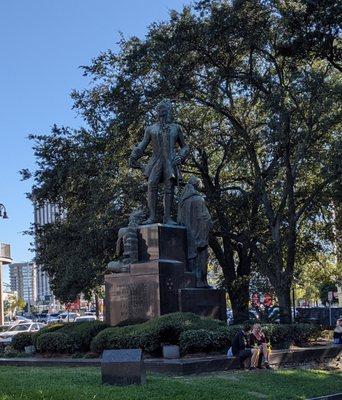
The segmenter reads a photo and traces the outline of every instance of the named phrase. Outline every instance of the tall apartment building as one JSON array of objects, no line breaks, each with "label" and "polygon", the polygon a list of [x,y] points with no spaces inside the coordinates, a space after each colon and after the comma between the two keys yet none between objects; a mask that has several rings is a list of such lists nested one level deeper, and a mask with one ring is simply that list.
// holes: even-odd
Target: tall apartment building
[{"label": "tall apartment building", "polygon": [[[46,224],[55,222],[57,218],[63,218],[65,213],[55,204],[49,203],[40,204],[35,200],[33,195],[34,215],[34,222],[36,226],[42,226]],[[43,302],[49,302],[53,300],[53,295],[52,291],[50,287],[50,282],[47,273],[43,270],[42,266],[38,265],[37,268],[37,293],[38,301]]]},{"label": "tall apartment building", "polygon": [[32,262],[24,262],[22,263],[13,263],[9,265],[9,270],[11,291],[15,291],[18,293],[18,297],[23,299],[27,303],[34,305],[37,300],[37,272],[35,264]]}]

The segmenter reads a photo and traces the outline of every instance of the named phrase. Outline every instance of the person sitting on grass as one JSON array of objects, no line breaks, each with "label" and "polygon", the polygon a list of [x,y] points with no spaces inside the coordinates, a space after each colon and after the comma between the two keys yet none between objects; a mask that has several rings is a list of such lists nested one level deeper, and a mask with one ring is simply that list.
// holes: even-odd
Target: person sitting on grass
[{"label": "person sitting on grass", "polygon": [[251,335],[250,336],[250,344],[252,348],[255,348],[259,350],[259,352],[258,363],[257,368],[261,369],[262,367],[262,360],[264,357],[264,365],[267,369],[271,369],[271,368],[269,364],[269,356],[270,352],[269,345],[267,342],[265,334],[262,331],[261,325],[259,324],[254,324]]},{"label": "person sitting on grass", "polygon": [[337,320],[336,325],[336,326],[333,333],[333,340],[335,344],[342,344],[342,317],[341,317]]},{"label": "person sitting on grass", "polygon": [[251,329],[250,324],[244,324],[243,329],[237,333],[234,337],[232,341],[232,354],[237,357],[239,362],[240,368],[245,369],[245,361],[251,358],[250,370],[256,369],[256,365],[258,360],[259,353],[259,349],[251,348],[249,341],[249,336]]}]

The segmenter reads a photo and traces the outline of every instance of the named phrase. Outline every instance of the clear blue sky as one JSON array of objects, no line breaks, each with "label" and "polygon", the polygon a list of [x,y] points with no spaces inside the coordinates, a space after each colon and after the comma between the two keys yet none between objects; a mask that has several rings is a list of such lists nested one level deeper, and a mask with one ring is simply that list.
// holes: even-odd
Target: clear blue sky
[{"label": "clear blue sky", "polygon": [[[121,31],[126,37],[132,35],[143,37],[149,24],[155,21],[166,19],[170,9],[180,10],[190,0],[30,0],[0,0],[0,202],[5,204],[10,218],[6,220],[0,219],[0,242],[10,243],[12,248],[12,257],[15,262],[28,261],[35,255],[29,251],[31,238],[22,234],[33,221],[33,210],[31,204],[24,194],[30,190],[32,182],[21,182],[18,171],[23,168],[35,169],[35,161],[31,145],[27,138],[30,133],[48,133],[54,123],[76,127],[80,126],[82,122],[71,109],[72,104],[69,94],[73,88],[81,89],[88,84],[78,66],[89,64],[91,59],[102,51],[115,48]],[[8,281],[8,272],[5,267],[5,281]]]}]

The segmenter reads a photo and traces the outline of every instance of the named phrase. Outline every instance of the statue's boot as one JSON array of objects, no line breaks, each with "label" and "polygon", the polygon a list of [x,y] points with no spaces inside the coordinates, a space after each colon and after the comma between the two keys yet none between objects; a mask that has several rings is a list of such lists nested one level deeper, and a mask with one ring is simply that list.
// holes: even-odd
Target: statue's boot
[{"label": "statue's boot", "polygon": [[171,217],[171,212],[173,200],[173,194],[171,190],[171,193],[166,192],[164,195],[164,215],[163,222],[164,224],[173,225],[177,225],[177,224]]},{"label": "statue's boot", "polygon": [[149,188],[148,195],[149,218],[142,223],[145,225],[152,224],[157,222],[156,213],[157,203],[158,189],[156,188]]}]

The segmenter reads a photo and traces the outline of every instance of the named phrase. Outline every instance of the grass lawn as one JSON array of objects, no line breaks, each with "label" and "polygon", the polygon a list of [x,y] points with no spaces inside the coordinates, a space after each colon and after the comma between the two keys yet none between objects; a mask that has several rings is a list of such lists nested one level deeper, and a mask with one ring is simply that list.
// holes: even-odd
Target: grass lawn
[{"label": "grass lawn", "polygon": [[103,387],[100,382],[100,369],[92,367],[87,368],[25,367],[1,366],[0,371],[0,400],[127,400],[136,400],[140,399],[157,400],[169,399],[174,400],[208,400],[212,399],[233,400],[275,399],[279,400],[294,399],[300,399],[334,393],[342,392],[342,373],[316,370],[304,370],[284,369],[275,371],[241,372],[229,371],[196,376],[178,377],[166,377],[154,375],[148,375],[148,382],[146,386],[114,387]]}]

